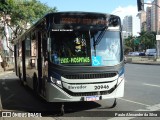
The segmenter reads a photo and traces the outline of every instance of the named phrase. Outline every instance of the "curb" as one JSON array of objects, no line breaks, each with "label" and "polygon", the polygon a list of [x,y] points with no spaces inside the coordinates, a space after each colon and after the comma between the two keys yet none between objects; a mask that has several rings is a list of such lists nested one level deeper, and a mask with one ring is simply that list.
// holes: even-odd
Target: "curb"
[{"label": "curb", "polygon": [[137,64],[150,65],[160,65],[160,63],[146,63],[134,62],[130,62],[127,64]]}]

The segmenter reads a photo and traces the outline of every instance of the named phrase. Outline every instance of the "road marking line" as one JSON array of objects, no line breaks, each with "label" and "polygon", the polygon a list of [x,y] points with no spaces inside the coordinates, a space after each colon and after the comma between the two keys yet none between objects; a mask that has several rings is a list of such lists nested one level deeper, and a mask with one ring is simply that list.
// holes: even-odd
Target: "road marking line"
[{"label": "road marking line", "polygon": [[143,83],[143,85],[155,87],[160,87],[160,85],[156,85],[152,84]]},{"label": "road marking line", "polygon": [[136,102],[134,101],[121,98],[117,98],[121,100],[122,100],[133,103],[145,106],[149,107],[150,105],[145,104],[138,102]]},{"label": "road marking line", "polygon": [[151,111],[155,111],[160,110],[160,104],[156,104],[148,107],[146,108]]}]

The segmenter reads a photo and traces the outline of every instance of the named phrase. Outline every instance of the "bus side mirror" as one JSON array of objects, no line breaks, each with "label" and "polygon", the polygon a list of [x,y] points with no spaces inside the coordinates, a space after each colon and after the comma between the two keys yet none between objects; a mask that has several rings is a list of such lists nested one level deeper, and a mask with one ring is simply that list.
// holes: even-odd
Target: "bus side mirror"
[{"label": "bus side mirror", "polygon": [[119,25],[120,23],[120,19],[116,16],[111,16],[109,19],[109,26],[113,26],[114,27]]}]

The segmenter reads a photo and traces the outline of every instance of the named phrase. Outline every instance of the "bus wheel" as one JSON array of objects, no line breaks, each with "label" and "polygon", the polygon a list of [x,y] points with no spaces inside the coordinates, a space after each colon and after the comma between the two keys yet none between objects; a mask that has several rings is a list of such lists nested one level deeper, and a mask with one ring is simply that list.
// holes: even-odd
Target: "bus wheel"
[{"label": "bus wheel", "polygon": [[116,107],[117,103],[117,99],[115,97],[114,102],[110,108],[112,108]]},{"label": "bus wheel", "polygon": [[64,103],[61,103],[61,108],[60,115],[63,116],[65,112],[64,111]]},{"label": "bus wheel", "polygon": [[43,76],[42,81],[42,94],[45,98],[46,94],[46,89],[47,77]]},{"label": "bus wheel", "polygon": [[33,77],[33,88],[35,92],[38,92],[38,81],[36,73],[34,73],[32,79]]},{"label": "bus wheel", "polygon": [[23,83],[22,74],[22,72],[21,74],[19,70],[19,77],[21,85],[25,85]]}]

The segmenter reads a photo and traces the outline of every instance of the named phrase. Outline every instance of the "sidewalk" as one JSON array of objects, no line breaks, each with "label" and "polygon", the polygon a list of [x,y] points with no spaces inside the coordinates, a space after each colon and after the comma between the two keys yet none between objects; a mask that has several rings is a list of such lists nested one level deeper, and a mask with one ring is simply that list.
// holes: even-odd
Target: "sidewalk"
[{"label": "sidewalk", "polygon": [[[2,119],[3,120],[23,120],[21,119],[28,120],[44,120],[42,119],[49,120],[55,120],[60,118],[50,117],[0,117],[0,120]],[[14,64],[10,64],[7,68],[6,66],[6,71],[4,71],[4,70],[1,66],[0,64],[0,75],[8,74],[9,72],[14,71],[14,67],[15,69]],[[2,116],[2,112],[9,112],[9,113],[13,111],[11,110],[3,110],[3,108],[1,98],[1,93],[0,95],[0,116]]]},{"label": "sidewalk", "polygon": [[153,65],[160,65],[160,59],[152,59],[140,57],[128,57],[127,59],[127,63],[136,64],[140,64]]},{"label": "sidewalk", "polygon": [[130,63],[135,64],[139,64],[152,65],[160,65],[160,62],[156,61],[134,61]]},{"label": "sidewalk", "polygon": [[[8,64],[10,65],[6,67],[6,71],[4,71],[4,70],[1,66],[0,64],[0,75],[3,75],[8,73],[6,72],[13,71],[14,71],[14,64]],[[0,111],[2,111],[3,110],[1,100],[1,93],[0,95]]]},{"label": "sidewalk", "polygon": [[10,71],[14,71],[14,64],[10,64],[6,67],[6,71],[4,71],[4,70],[1,66],[0,64],[0,74],[4,73],[2,72]]}]

